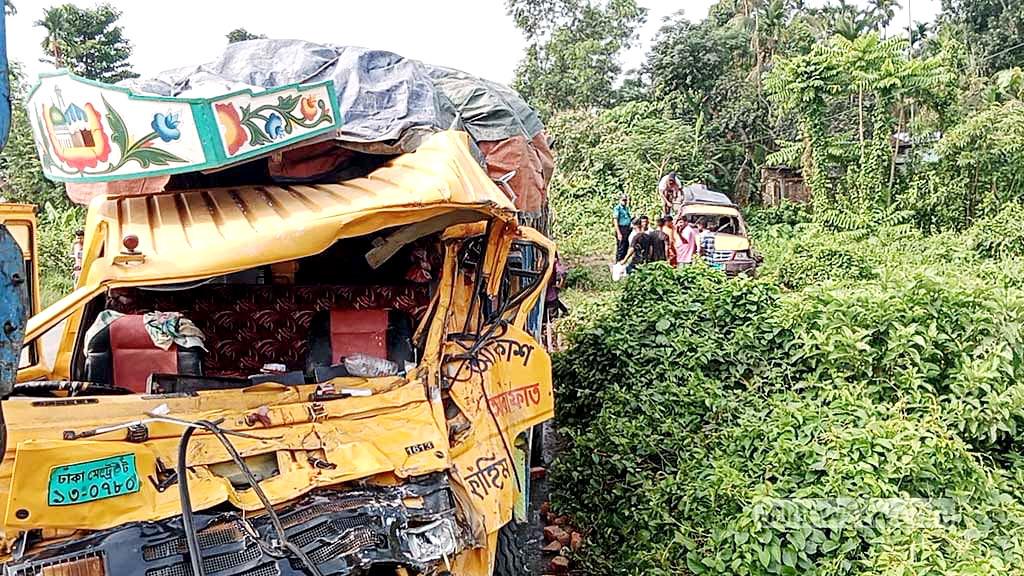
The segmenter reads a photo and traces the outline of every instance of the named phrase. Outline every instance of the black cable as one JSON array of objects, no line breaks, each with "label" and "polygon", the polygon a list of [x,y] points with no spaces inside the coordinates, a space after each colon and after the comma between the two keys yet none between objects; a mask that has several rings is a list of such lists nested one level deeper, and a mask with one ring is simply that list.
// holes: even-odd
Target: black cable
[{"label": "black cable", "polygon": [[209,431],[219,440],[234,462],[245,475],[251,487],[257,495],[270,519],[281,545],[297,557],[314,576],[323,576],[316,564],[297,546],[288,539],[278,515],[250,469],[229,439],[226,432],[216,423],[206,420],[191,421],[183,434],[179,446],[178,462],[176,466],[183,523],[193,576],[205,576],[197,534],[187,484],[187,471],[186,460],[188,443],[195,430],[200,427]]},{"label": "black cable", "polygon": [[193,576],[205,576],[197,533],[195,529],[193,513],[188,488],[186,459],[188,443],[196,428],[190,426],[185,429],[179,442],[178,459],[175,469],[178,477],[178,487],[183,527]]},{"label": "black cable", "polygon": [[[464,353],[452,356],[449,360],[464,360],[451,380],[456,381],[464,368],[476,360],[476,356],[481,348],[493,337],[495,332],[499,327],[503,328],[507,326],[507,321],[499,320],[490,326],[484,334]],[[490,398],[487,392],[483,377],[481,376],[479,385],[489,414],[496,428],[497,434],[501,440],[505,451],[510,461],[510,466],[513,470],[517,484],[517,488],[521,493],[523,490],[523,484],[516,466],[513,453],[503,432],[499,421],[490,404]]]},{"label": "black cable", "polygon": [[[476,276],[472,293],[463,328],[463,332],[468,332],[474,306],[481,290],[484,277],[484,269],[488,252],[488,244],[494,224],[491,220],[487,225],[481,243],[480,259],[476,267]],[[469,243],[477,239],[472,238],[465,244],[468,250]],[[481,314],[483,311],[484,299],[481,298]],[[481,316],[483,322],[487,321],[487,317]]]},{"label": "black cable", "polygon": [[216,436],[236,464],[246,476],[247,480],[261,502],[270,519],[281,545],[296,556],[314,576],[323,576],[316,564],[312,561],[304,551],[289,540],[278,515],[250,469],[229,439],[225,431],[216,424],[205,420],[200,420],[195,423],[208,430]]}]

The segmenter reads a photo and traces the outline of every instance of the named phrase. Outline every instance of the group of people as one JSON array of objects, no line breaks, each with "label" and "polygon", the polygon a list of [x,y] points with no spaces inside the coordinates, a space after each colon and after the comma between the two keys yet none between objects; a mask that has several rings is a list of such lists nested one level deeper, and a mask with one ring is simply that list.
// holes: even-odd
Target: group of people
[{"label": "group of people", "polygon": [[691,264],[694,258],[701,256],[709,257],[714,249],[714,233],[707,228],[703,219],[698,218],[691,221],[681,217],[675,220],[667,214],[659,218],[653,228],[647,216],[632,217],[629,208],[629,198],[623,195],[613,211],[613,218],[617,244],[615,260],[617,264],[625,266],[626,274],[632,272],[637,266],[651,262],[665,261],[674,266]]}]

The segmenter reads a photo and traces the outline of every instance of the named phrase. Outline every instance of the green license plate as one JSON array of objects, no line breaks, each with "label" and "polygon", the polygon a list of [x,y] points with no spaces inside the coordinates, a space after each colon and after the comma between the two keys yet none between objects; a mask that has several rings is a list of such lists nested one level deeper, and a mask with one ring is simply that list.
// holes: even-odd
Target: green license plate
[{"label": "green license plate", "polygon": [[724,264],[720,263],[713,263],[712,262],[711,267],[718,270],[721,270],[725,268]]},{"label": "green license plate", "polygon": [[77,504],[119,496],[140,491],[140,486],[134,453],[115,456],[86,462],[58,466],[51,469],[48,487],[48,503],[51,507]]}]

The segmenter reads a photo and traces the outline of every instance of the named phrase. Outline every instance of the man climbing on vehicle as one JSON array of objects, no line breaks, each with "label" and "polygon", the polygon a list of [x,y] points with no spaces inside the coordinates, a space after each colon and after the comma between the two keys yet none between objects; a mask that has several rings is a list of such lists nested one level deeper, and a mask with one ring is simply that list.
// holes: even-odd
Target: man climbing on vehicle
[{"label": "man climbing on vehicle", "polygon": [[681,185],[675,172],[673,171],[663,177],[659,182],[658,187],[658,191],[663,203],[663,209],[662,213],[665,215],[671,215],[674,203],[681,190]]}]

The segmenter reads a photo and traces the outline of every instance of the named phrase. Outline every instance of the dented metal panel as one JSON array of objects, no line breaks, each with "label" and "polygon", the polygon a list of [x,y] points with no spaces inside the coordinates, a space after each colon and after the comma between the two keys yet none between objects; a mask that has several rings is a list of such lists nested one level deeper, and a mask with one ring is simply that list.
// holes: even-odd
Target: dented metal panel
[{"label": "dented metal panel", "polygon": [[[361,574],[375,564],[401,564],[422,570],[477,543],[456,519],[455,499],[444,473],[414,478],[399,486],[364,486],[347,491],[319,490],[293,503],[280,516],[288,540],[300,548],[324,575]],[[6,575],[33,575],[63,568],[63,573],[76,574],[92,558],[99,558],[107,567],[106,573],[121,576],[183,576],[191,573],[181,518],[126,524],[72,541],[46,546],[27,557],[8,562]],[[289,552],[276,543],[276,534],[266,516],[248,517],[238,512],[196,514],[198,541],[206,574],[247,576],[268,575],[307,575]]]},{"label": "dented metal panel", "polygon": [[5,396],[9,393],[16,379],[22,348],[22,344],[28,312],[28,297],[23,250],[5,227],[0,224],[0,395]]},{"label": "dented metal panel", "polygon": [[[400,156],[364,177],[335,184],[242,187],[193,190],[146,196],[109,198],[93,201],[86,228],[88,232],[106,230],[105,234],[87,234],[85,252],[102,243],[107,247],[104,257],[87,262],[83,274],[87,284],[121,281],[171,282],[226,273],[315,254],[323,250],[339,238],[352,237],[420,221],[456,210],[479,210],[482,219],[497,217],[508,220],[515,219],[515,206],[479,166],[469,150],[468,135],[460,132],[442,132],[429,137],[415,152]],[[137,235],[139,258],[128,261],[120,255],[123,237]]]}]

